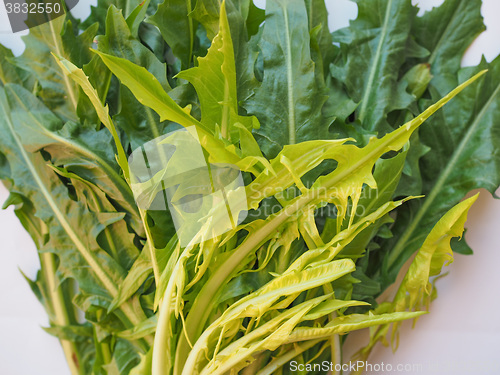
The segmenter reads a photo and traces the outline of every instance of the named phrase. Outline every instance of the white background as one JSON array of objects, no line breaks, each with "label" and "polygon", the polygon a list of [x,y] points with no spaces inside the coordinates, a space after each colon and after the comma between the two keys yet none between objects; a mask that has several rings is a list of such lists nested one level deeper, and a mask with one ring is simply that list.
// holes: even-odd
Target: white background
[{"label": "white background", "polygon": [[[498,293],[500,285],[500,200],[494,200],[488,192],[482,190],[480,197],[471,210],[467,224],[466,239],[476,253],[472,256],[456,256],[455,262],[448,268],[450,274],[438,282],[439,297],[431,306],[431,313],[421,318],[413,331],[410,324],[403,324],[398,352],[393,355],[390,349],[380,346],[374,350],[369,362],[373,364],[410,364],[422,365],[422,371],[410,373],[467,375],[472,374],[500,374],[500,360],[498,356],[500,345],[500,320],[497,315],[500,308]],[[39,266],[35,247],[10,208],[0,213],[0,231],[2,260],[0,264],[0,375],[64,375],[70,374],[57,340],[44,332],[40,327],[48,324],[45,312],[34,296],[20,273],[19,268],[33,279]],[[482,53],[489,62],[500,53],[500,0],[483,0],[482,11],[488,30],[482,34],[468,51],[462,65],[473,65],[479,63]],[[355,18],[357,12],[355,4],[346,0],[327,0],[330,16],[330,28],[335,29],[347,26],[349,19]],[[12,48],[16,54],[21,54],[24,48],[19,34],[13,35],[7,32],[3,2],[0,2],[0,43]],[[366,332],[359,332],[349,336],[344,360],[348,360],[355,346],[367,338]],[[74,11],[83,18],[89,13],[89,7],[97,0],[82,0]],[[422,12],[442,3],[442,0],[421,0],[412,2],[419,4]],[[0,184],[0,202],[6,201],[8,191]],[[265,1],[261,0],[255,2],[262,7]],[[384,374],[379,371],[372,374]]]}]

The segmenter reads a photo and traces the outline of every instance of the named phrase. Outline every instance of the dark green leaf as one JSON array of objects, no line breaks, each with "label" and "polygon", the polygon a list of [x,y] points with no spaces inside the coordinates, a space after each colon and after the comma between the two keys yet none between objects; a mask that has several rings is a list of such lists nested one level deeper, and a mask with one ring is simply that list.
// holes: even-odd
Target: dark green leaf
[{"label": "dark green leaf", "polygon": [[342,59],[333,65],[331,69],[333,76],[344,84],[350,97],[359,104],[355,114],[364,128],[370,131],[377,131],[382,135],[391,129],[388,125],[386,117],[390,111],[408,107],[414,99],[406,91],[404,86],[399,81],[399,71],[405,60],[405,53],[413,18],[416,13],[416,9],[412,7],[410,0],[398,0],[376,1],[358,0],[358,16],[356,20],[351,22],[350,26],[334,33],[334,41],[340,42]]},{"label": "dark green leaf", "polygon": [[264,78],[261,86],[256,89],[254,95],[245,102],[245,107],[249,113],[256,115],[261,125],[260,129],[255,131],[256,136],[264,154],[269,158],[275,157],[284,145],[296,143],[307,140],[328,138],[328,127],[323,125],[321,109],[325,99],[318,87],[315,79],[314,64],[311,59],[309,30],[307,19],[307,13],[303,2],[299,1],[269,0],[266,7],[266,21],[259,45],[264,59]]},{"label": "dark green leaf", "polygon": [[164,0],[164,2],[158,6],[156,13],[147,19],[148,22],[158,27],[164,39],[170,47],[177,58],[179,58],[184,69],[191,65],[194,45],[196,26],[196,22],[192,17],[191,13],[195,4],[190,0]]},{"label": "dark green leaf", "polygon": [[[470,191],[477,188],[485,188],[493,194],[500,184],[500,157],[496,151],[500,146],[500,124],[496,120],[500,114],[500,57],[489,65],[484,60],[479,67],[462,69],[458,74],[461,82],[476,72],[485,68],[489,69],[487,75],[467,89],[447,108],[432,118],[420,130],[421,141],[431,147],[432,151],[424,156],[421,170],[423,175],[423,191],[426,199],[409,202],[408,209],[399,211],[395,227],[393,229],[394,237],[383,245],[387,252],[384,268],[387,283],[391,282],[402,265],[414,251],[418,249],[433,226],[448,209],[459,202]],[[433,94],[436,98],[439,94],[434,89]]]}]

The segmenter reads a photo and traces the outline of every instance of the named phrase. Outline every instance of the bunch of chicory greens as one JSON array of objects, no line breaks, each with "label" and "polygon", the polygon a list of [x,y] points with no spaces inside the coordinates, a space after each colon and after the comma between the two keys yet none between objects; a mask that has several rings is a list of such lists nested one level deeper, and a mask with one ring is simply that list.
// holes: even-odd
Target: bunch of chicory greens
[{"label": "bunch of chicory greens", "polygon": [[[11,205],[38,247],[41,269],[30,285],[51,318],[47,331],[60,339],[72,374],[139,374],[143,375],[290,374],[289,361],[341,363],[341,347],[347,332],[370,327],[370,343],[357,354],[366,359],[374,345],[390,334],[394,340],[401,320],[419,317],[436,293],[429,278],[440,274],[442,266],[454,260],[451,252],[472,253],[461,237],[467,213],[476,196],[462,200],[471,189],[484,188],[493,193],[500,184],[500,58],[462,69],[459,64],[466,48],[484,28],[478,0],[450,0],[420,17],[410,0],[357,0],[358,16],[348,27],[330,34],[323,0],[267,0],[265,12],[248,0],[100,0],[85,22],[67,15],[32,29],[24,39],[27,48],[19,58],[0,45],[0,177],[11,193],[4,207]],[[180,127],[195,127],[208,164],[235,165],[242,173],[249,213],[237,227],[216,236],[207,236],[203,227],[197,235],[203,240],[181,245],[169,210],[150,210],[136,204],[128,158],[133,150]],[[392,301],[376,300],[395,280],[402,267],[416,253]]]}]

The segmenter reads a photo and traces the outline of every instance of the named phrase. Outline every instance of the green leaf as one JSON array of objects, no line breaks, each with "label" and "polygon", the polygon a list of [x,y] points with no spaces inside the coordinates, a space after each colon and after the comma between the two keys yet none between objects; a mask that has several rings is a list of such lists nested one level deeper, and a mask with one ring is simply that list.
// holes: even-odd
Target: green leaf
[{"label": "green leaf", "polygon": [[[126,270],[130,269],[135,260],[139,255],[139,251],[134,244],[135,235],[130,233],[124,220],[120,220],[107,226],[97,237],[97,241],[100,247],[113,257],[114,260]],[[63,168],[59,168],[50,166],[56,173],[68,179],[75,190],[76,198],[88,208],[92,212],[99,212],[116,213],[117,217],[123,218],[124,214],[118,213],[113,205],[107,198],[104,192],[97,186],[74,173],[70,172]]]},{"label": "green leaf", "polygon": [[147,22],[157,27],[160,31],[164,39],[170,47],[176,57],[180,59],[183,69],[185,69],[191,65],[192,59],[196,27],[196,23],[193,19],[191,14],[194,5],[192,0],[182,1],[184,0],[164,0],[158,7],[156,13],[147,19]]},{"label": "green leaf", "polygon": [[[353,204],[354,212],[364,184],[375,188],[372,170],[376,161],[387,152],[400,150],[409,139],[412,133],[430,116],[466,87],[485,74],[484,70],[454,90],[413,120],[380,139],[372,138],[367,146],[361,148],[342,142],[330,141],[330,147],[323,151],[318,146],[329,142],[325,141],[311,141],[289,147],[282,152],[288,152],[293,155],[294,148],[299,150],[296,154],[297,163],[301,163],[302,149],[313,145],[317,147],[323,159],[332,159],[338,162],[337,168],[329,174],[319,177],[311,188],[286,204],[282,210],[264,220],[255,221],[252,225],[245,229],[248,233],[247,237],[219,263],[205,283],[196,297],[186,320],[185,330],[191,341],[197,339],[202,333],[202,328],[207,320],[222,286],[235,276],[240,269],[246,266],[249,255],[266,242],[279,227],[292,218],[297,218],[310,207],[315,207],[321,202],[334,203],[344,219],[349,199]],[[182,266],[180,259],[176,267],[181,276],[174,272],[174,279],[166,290],[161,310],[155,346],[163,348],[171,344],[171,325],[172,303],[166,296],[173,296],[175,286],[183,277]],[[181,335],[177,348],[174,373],[183,366],[189,350],[185,335]],[[156,360],[159,367],[168,367],[169,358]],[[280,187],[290,186],[295,180],[293,174],[287,176],[290,185],[279,182]],[[355,216],[351,216],[349,222],[350,227]],[[313,164],[302,168],[315,168]],[[272,186],[273,175],[268,183]],[[251,184],[248,189],[255,192],[264,190],[251,190]],[[253,208],[251,202],[249,197],[249,207]],[[265,197],[261,192],[260,201]],[[282,177],[277,173],[276,178]],[[294,163],[288,164],[294,167]]]},{"label": "green leaf", "polygon": [[110,55],[123,58],[147,69],[160,83],[163,88],[167,91],[171,90],[166,77],[166,66],[158,60],[154,54],[138,40],[132,34],[128,24],[123,16],[122,11],[111,5],[107,13],[106,22],[106,34],[102,35],[97,38],[98,46],[98,50]]},{"label": "green leaf", "polygon": [[409,319],[414,319],[426,313],[419,311],[417,312],[399,312],[377,315],[369,314],[365,315],[359,314],[352,314],[335,318],[328,323],[325,327],[313,328],[297,327],[290,335],[287,341],[289,343],[300,341],[311,340],[321,338],[327,338],[333,334],[344,334],[351,331],[383,324],[391,323]]},{"label": "green leaf", "polygon": [[452,238],[462,236],[468,212],[472,205],[478,199],[478,193],[476,195],[463,201],[455,206],[442,217],[430,232],[413,261],[395,297],[394,301],[397,311],[420,309],[422,303],[427,305],[431,295],[431,285],[429,281],[430,277],[440,275],[442,267],[450,264],[453,260],[453,256],[450,242]]},{"label": "green leaf", "polygon": [[337,279],[355,270],[354,263],[349,259],[343,259],[315,267],[307,268],[298,272],[287,272],[281,276],[275,278],[267,284],[257,291],[239,300],[228,309],[224,313],[220,318],[218,324],[227,324],[230,320],[245,317],[257,317],[262,315],[270,309],[271,307],[280,297],[292,295],[327,283]]},{"label": "green leaf", "polygon": [[[24,149],[23,141],[15,131],[16,126],[10,116],[10,108],[5,96],[3,87],[0,92],[0,105],[2,112],[0,125],[3,129],[2,146],[2,153],[9,155],[9,163],[12,171],[14,191],[18,191],[36,203],[37,215],[49,225],[49,240],[40,251],[58,254],[61,261],[58,271],[58,277],[62,280],[69,277],[74,278],[78,281],[81,289],[87,293],[107,299],[112,298],[117,294],[119,282],[123,274],[121,267],[105,252],[99,248],[96,238],[105,228],[123,217],[123,215],[114,213],[104,213],[96,214],[89,212],[85,206],[69,198],[67,189],[57,177],[48,167],[40,154],[30,154]],[[144,318],[128,304],[121,307],[126,324],[136,324]]]},{"label": "green leaf", "polygon": [[44,331],[56,337],[66,340],[70,340],[75,341],[79,340],[83,336],[93,337],[93,331],[91,326],[88,324],[86,325],[78,325],[70,326],[72,325],[62,326],[53,326],[45,328],[44,327]]},{"label": "green leaf", "polygon": [[101,131],[71,123],[65,124],[28,91],[16,85],[8,84],[6,88],[6,93],[11,106],[11,115],[16,123],[16,131],[22,138],[28,150],[32,152],[38,151],[42,148],[49,153],[54,164],[61,165],[98,185],[102,190],[123,207],[128,214],[127,221],[133,222],[133,227],[141,233],[141,225],[138,211],[131,191],[125,180],[120,176],[118,167],[115,160],[113,150],[108,145],[113,141],[107,130]]},{"label": "green leaf", "polygon": [[438,114],[420,129],[420,137],[422,142],[431,147],[432,151],[423,157],[422,172],[424,184],[423,192],[426,196],[425,200],[410,202],[406,209],[400,211],[398,219],[393,229],[394,237],[382,244],[385,252],[384,269],[384,284],[389,285],[394,279],[401,266],[421,245],[431,229],[451,206],[456,205],[471,189],[484,188],[494,194],[500,183],[500,158],[494,151],[500,146],[499,125],[495,119],[500,115],[500,57],[488,65],[484,61],[478,68],[465,68],[459,73],[461,81],[482,69],[489,68],[487,75],[477,81],[443,111]]},{"label": "green leaf", "polygon": [[[226,0],[226,7],[233,45],[236,70],[237,93],[239,106],[252,94],[254,89],[260,84],[256,77],[255,68],[255,64],[258,57],[258,43],[260,39],[260,33],[263,28],[259,26],[264,22],[265,16],[264,10],[257,8],[252,1],[246,0],[242,1]],[[245,111],[240,109],[240,114]]]},{"label": "green leaf", "polygon": [[77,67],[67,60],[58,60],[58,63],[65,75],[73,80],[81,87],[92,103],[100,120],[110,132],[113,137],[116,149],[117,149],[117,161],[121,168],[125,178],[127,181],[129,178],[129,174],[128,161],[122,144],[115,127],[111,119],[108,106],[103,105],[97,92],[91,84],[88,78],[82,70],[77,68]]},{"label": "green leaf", "polygon": [[59,17],[51,21],[30,29],[30,34],[22,38],[27,46],[23,55],[16,59],[15,65],[23,69],[32,72],[40,86],[38,95],[51,110],[64,120],[76,120],[75,112],[79,95],[77,86],[62,72],[52,54],[66,58],[74,58],[78,66],[88,63],[92,57],[90,47],[97,28],[91,26],[80,35],[76,36],[71,21],[65,21],[66,17]]},{"label": "green leaf", "polygon": [[[98,24],[94,24],[90,26],[80,34],[75,34],[74,28],[72,22],[69,20],[64,23],[64,27],[61,33],[61,39],[64,51],[64,57],[71,61],[76,65],[80,67],[88,63],[93,56],[90,51],[90,47],[94,41],[94,38],[97,32]],[[53,53],[57,53],[55,50]]]},{"label": "green leaf", "polygon": [[233,45],[226,12],[226,6],[223,0],[220,15],[220,30],[214,39],[206,56],[198,59],[198,66],[181,72],[176,76],[190,82],[195,88],[199,98],[201,107],[201,122],[213,131],[219,127],[222,137],[230,139],[237,140],[239,133],[233,124],[242,123],[247,129],[258,128],[258,123],[255,117],[238,116],[238,107],[235,63]]},{"label": "green leaf", "polygon": [[333,300],[328,300],[315,307],[309,311],[305,316],[304,314],[303,320],[315,320],[332,313],[332,312],[352,306],[361,305],[368,305],[367,303],[358,301],[347,301],[332,299]]},{"label": "green leaf", "polygon": [[[312,299],[285,311],[246,335],[230,344],[218,353],[202,370],[199,374],[222,374],[229,369],[241,369],[246,367],[248,363],[252,361],[252,354],[265,350],[273,351],[281,345],[292,330],[303,319],[305,314],[324,300],[330,296],[327,295]],[[262,338],[262,336],[269,332],[273,332]]]},{"label": "green leaf", "polygon": [[413,99],[399,82],[399,71],[405,61],[406,46],[410,33],[412,21],[417,11],[411,4],[411,0],[398,0],[376,1],[358,0],[358,16],[356,20],[351,22],[350,27],[338,31],[333,34],[335,41],[340,43],[342,59],[331,66],[332,75],[345,85],[350,98],[359,104],[355,113],[363,128],[372,131],[377,131],[382,135],[391,130],[387,121],[387,114],[391,111],[408,107],[412,103]]},{"label": "green leaf", "polygon": [[329,67],[333,60],[336,51],[328,25],[328,12],[326,6],[325,1],[321,0],[306,0],[306,5],[309,23],[311,38],[311,57],[315,64],[316,71],[323,81],[324,81],[329,71]]},{"label": "green leaf", "polygon": [[153,316],[146,320],[136,325],[131,329],[118,333],[119,337],[129,340],[137,340],[146,336],[152,334],[156,331],[157,321],[157,315],[153,315]]},{"label": "green leaf", "polygon": [[133,264],[124,280],[119,287],[118,293],[108,307],[108,312],[112,311],[117,307],[121,305],[133,295],[153,272],[151,261],[150,253],[149,249],[143,249]]},{"label": "green leaf", "polygon": [[439,88],[439,93],[443,94],[457,83],[455,74],[460,68],[460,64],[465,51],[470,45],[485,28],[481,14],[482,0],[461,1],[457,0],[446,0],[442,5],[427,12],[421,17],[417,17],[412,27],[412,34],[418,44],[426,48],[431,54],[424,60],[430,64],[431,72],[434,76],[433,85]]},{"label": "green leaf", "polygon": [[[417,253],[404,277],[392,302],[381,304],[377,310],[388,312],[419,311],[424,306],[427,310],[435,290],[430,281],[431,277],[439,275],[443,266],[449,265],[454,260],[450,242],[452,238],[461,237],[464,231],[464,227],[469,209],[478,197],[478,193],[476,195],[461,202],[448,211],[438,222],[431,231]],[[358,352],[358,356],[366,359],[376,343],[384,340],[389,330],[389,325],[384,325],[375,330],[371,331],[369,344]],[[391,334],[393,347],[397,347],[400,323],[395,323]]]},{"label": "green leaf", "polygon": [[151,0],[144,0],[131,12],[126,21],[132,35],[138,38],[138,31],[141,24],[145,17]]},{"label": "green leaf", "polygon": [[[104,103],[108,97],[109,92],[112,84],[111,80],[112,76],[109,70],[99,58],[100,57],[94,55],[90,62],[87,64],[83,65],[83,70],[88,77],[88,80],[95,89],[102,103]],[[77,112],[78,117],[83,124],[100,128],[100,121],[94,106],[88,96],[84,92],[80,86],[79,91],[79,98],[76,112]]]},{"label": "green leaf", "polygon": [[[8,49],[0,48],[0,177],[11,193],[4,206],[15,205],[15,212],[37,245],[41,269],[29,286],[47,310],[51,331],[60,338],[72,374],[166,375],[287,374],[286,364],[294,359],[301,364],[326,361],[340,364],[341,334],[370,326],[371,344],[384,340],[390,327],[398,328],[400,319],[416,318],[421,312],[415,311],[437,295],[429,280],[451,257],[451,248],[470,253],[467,243],[450,240],[460,235],[471,200],[458,203],[471,188],[484,187],[494,193],[500,183],[499,131],[500,59],[471,68],[459,69],[463,51],[483,28],[479,0],[452,0],[418,18],[410,0],[357,0],[358,17],[348,28],[329,34],[326,4],[320,0],[267,0],[267,13],[257,8],[251,0],[144,0],[99,0],[79,34],[80,23],[69,14],[33,30],[23,57],[15,58]],[[233,164],[243,172],[244,186],[229,194],[237,207],[250,207],[245,220],[229,232],[182,248],[168,210],[150,211],[138,209],[128,184],[128,154],[144,144],[181,127],[196,132],[208,163]],[[411,252],[421,248],[395,300],[377,305],[376,297],[389,285]],[[223,226],[222,202],[196,236],[203,240],[209,226]],[[152,191],[162,188],[154,183],[161,173],[139,179],[141,186]],[[193,198],[203,190],[194,177],[184,184]],[[440,112],[434,113],[468,85],[468,89]],[[81,325],[77,311],[83,311],[85,322]],[[477,79],[489,68],[487,78]]]},{"label": "green leaf", "polygon": [[266,3],[266,20],[259,45],[264,61],[264,78],[261,86],[254,90],[254,95],[247,100],[244,105],[248,113],[255,115],[259,120],[262,127],[254,132],[264,154],[269,158],[274,158],[284,145],[293,144],[306,140],[319,139],[328,139],[328,126],[322,122],[321,109],[326,98],[316,85],[314,64],[311,58],[309,29],[307,19],[307,13],[304,3],[298,0],[289,1],[277,0],[271,0]]},{"label": "green leaf", "polygon": [[[61,282],[56,275],[58,259],[56,255],[51,253],[38,254],[41,268],[37,273],[35,280],[31,280],[21,272],[31,289],[45,309],[52,327],[58,327],[62,329],[68,326],[73,327],[78,326],[76,307],[70,302],[75,293],[75,286],[72,280],[65,280]],[[12,190],[16,189],[8,182],[12,182],[11,175],[2,177],[11,179],[4,181],[11,192],[3,207],[4,209],[9,205],[16,205],[15,213],[32,238],[38,249],[42,249],[48,240],[48,228],[40,217],[36,217],[36,210],[31,201],[25,196]],[[72,337],[62,335],[58,335],[68,365],[73,373],[83,375],[89,366],[83,364],[92,354],[92,348],[87,340],[77,334]]]},{"label": "green leaf", "polygon": [[422,193],[422,185],[423,187],[422,174],[420,164],[422,157],[430,151],[430,148],[423,144],[420,139],[419,132],[416,132],[411,138],[408,147],[409,147],[405,165],[404,164],[403,174],[394,196],[418,195]]},{"label": "green leaf", "polygon": [[127,86],[136,97],[140,103],[153,109],[160,115],[160,121],[168,120],[176,122],[186,127],[194,125],[198,123],[188,112],[176,104],[165,91],[160,82],[149,72],[143,67],[141,67],[123,58],[117,57],[98,51],[93,51],[98,54],[111,71],[118,77],[123,84]]},{"label": "green leaf", "polygon": [[10,83],[15,83],[20,85],[26,88],[31,91],[34,87],[34,78],[29,72],[25,70],[20,67],[16,66],[15,62],[15,58],[11,50],[7,48],[0,44],[0,80],[3,85]]},{"label": "green leaf", "polygon": [[[151,51],[134,38],[125,20],[122,15],[121,11],[112,6],[109,9],[106,21],[106,35],[98,37],[98,47],[99,51],[118,57],[125,59],[145,68],[149,72],[157,79],[165,91],[170,91],[171,89],[167,81],[165,64],[161,63]],[[167,122],[161,122],[158,115],[150,108],[139,103],[132,94],[126,87],[120,86],[120,111],[113,119],[117,126],[121,128],[126,132],[133,149],[135,149],[148,141],[158,137],[165,133],[165,129],[170,124]]]},{"label": "green leaf", "polygon": [[[219,32],[219,27],[220,21],[219,21],[221,6],[221,1],[217,0],[197,0],[195,3],[194,8],[190,14],[192,18],[200,23],[205,29],[209,40],[213,40]],[[249,2],[245,0],[241,2]]]},{"label": "green leaf", "polygon": [[150,349],[146,355],[142,355],[140,354],[141,359],[139,364],[131,370],[129,374],[132,375],[151,375],[152,361],[152,349]]},{"label": "green leaf", "polygon": [[82,27],[88,27],[96,22],[99,25],[98,34],[103,35],[105,32],[106,17],[109,9],[112,6],[122,10],[125,17],[129,17],[140,5],[144,1],[140,0],[98,0],[96,6],[91,6],[91,13],[89,17],[83,22]]},{"label": "green leaf", "polygon": [[[225,0],[230,25],[232,26],[231,34],[235,37],[244,37],[240,40],[247,40],[249,36],[256,34],[260,25],[265,19],[264,11],[256,7],[252,0]],[[207,36],[211,41],[219,32],[221,1],[217,0],[197,0],[194,8],[191,14],[193,18],[203,25],[207,33]]]},{"label": "green leaf", "polygon": [[[233,320],[248,317],[259,318],[273,308],[278,308],[275,304],[281,297],[296,296],[301,292],[327,283],[337,279],[351,272],[356,268],[351,260],[344,259],[335,261],[314,267],[307,268],[298,272],[288,272],[275,278],[258,290],[239,300],[224,311],[221,317],[209,326],[197,341],[190,354],[183,369],[183,372],[196,373],[195,368],[211,335],[221,327],[228,326]],[[284,316],[266,324],[276,327],[275,325],[290,315],[291,326],[286,329],[290,331],[302,319],[304,314],[328,296],[324,296],[316,300],[311,300],[284,313]],[[267,344],[259,349],[266,349],[275,350],[279,343],[272,343],[268,341],[280,340],[280,335],[275,332],[267,338]],[[208,366],[202,373],[224,373],[228,365],[222,365],[215,371],[214,367],[217,367],[217,362],[212,366]],[[274,328],[262,327],[241,339],[247,346],[252,336],[256,336],[259,330],[265,333]],[[230,363],[236,363],[257,349],[253,348],[242,356],[240,352],[232,356]],[[227,347],[225,351],[232,352],[239,346],[237,341]],[[220,354],[224,358],[224,350]],[[273,334],[279,337],[274,339]],[[295,310],[300,310],[296,314]]]},{"label": "green leaf", "polygon": [[140,359],[138,354],[133,345],[126,340],[118,339],[115,347],[113,351],[113,356],[111,362],[107,364],[102,366],[106,372],[107,375],[118,375],[127,374],[135,367],[139,364]]},{"label": "green leaf", "polygon": [[217,161],[237,164],[240,158],[233,152],[226,149],[222,142],[215,138],[207,127],[202,124],[189,114],[189,109],[183,109],[165,92],[158,80],[145,69],[134,64],[125,59],[119,58],[96,51],[111,71],[120,79],[122,83],[128,87],[140,103],[151,108],[160,115],[160,121],[169,120],[177,123],[185,127],[195,126],[202,145],[210,154],[213,161]]},{"label": "green leaf", "polygon": [[[395,190],[399,183],[407,154],[407,150],[392,158],[388,159],[381,159],[376,163],[373,175],[376,183],[376,189],[366,186],[362,193],[358,205],[358,209],[352,222],[356,223],[374,212],[392,199]],[[347,254],[352,256],[361,255],[367,248],[370,242],[379,230],[381,225],[393,221],[385,215],[384,217],[379,219],[376,225],[367,228],[350,242],[343,251],[343,254]],[[336,229],[330,227],[336,224],[332,219],[332,224],[323,230],[323,239],[330,240],[325,236],[332,237],[336,233]],[[356,284],[354,288],[361,286],[361,284]],[[366,255],[369,259],[370,254]]]}]

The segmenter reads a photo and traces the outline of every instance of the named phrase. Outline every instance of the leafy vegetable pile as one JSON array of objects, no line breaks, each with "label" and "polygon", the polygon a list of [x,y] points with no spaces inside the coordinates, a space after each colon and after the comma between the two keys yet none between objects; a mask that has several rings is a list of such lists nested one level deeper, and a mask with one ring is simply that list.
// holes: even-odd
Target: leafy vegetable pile
[{"label": "leafy vegetable pile", "polygon": [[[466,48],[484,28],[480,12],[481,0],[450,0],[419,18],[410,0],[357,0],[358,16],[348,27],[330,34],[323,0],[268,0],[265,12],[249,1],[99,0],[88,19],[82,22],[68,15],[33,29],[25,39],[26,51],[19,58],[0,45],[0,177],[11,193],[4,207],[11,205],[38,248],[42,268],[30,286],[45,307],[51,323],[47,331],[59,338],[73,374],[289,374],[288,362],[341,361],[341,346],[347,332],[372,326],[370,343],[358,353],[362,359],[391,331],[395,339],[399,322],[420,316],[436,292],[428,278],[440,274],[442,266],[452,261],[452,252],[472,253],[464,241],[459,241],[469,208],[477,196],[461,201],[471,189],[484,188],[493,193],[500,184],[500,58],[461,70],[460,61]],[[145,210],[135,203],[127,157],[134,149],[179,127],[195,127],[209,163],[234,164],[243,172],[249,213],[242,225],[213,239],[200,230],[201,241],[181,248],[169,211]],[[375,299],[394,282],[403,265],[416,253],[394,299],[377,303]]]}]

